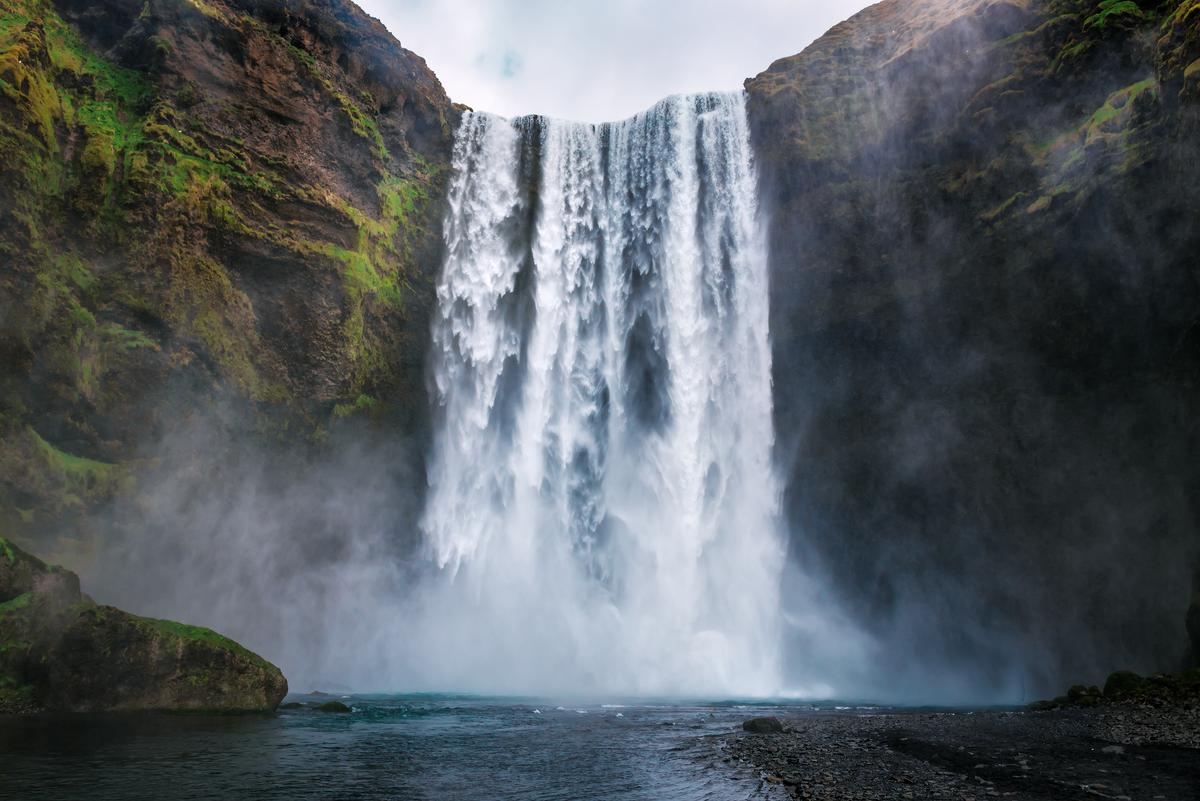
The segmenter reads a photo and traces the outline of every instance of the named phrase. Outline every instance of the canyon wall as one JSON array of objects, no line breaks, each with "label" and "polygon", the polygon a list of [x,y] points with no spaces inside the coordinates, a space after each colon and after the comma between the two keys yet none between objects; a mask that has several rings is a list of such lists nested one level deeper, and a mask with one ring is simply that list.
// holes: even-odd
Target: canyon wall
[{"label": "canyon wall", "polygon": [[1200,193],[1200,2],[1122,3],[1069,0],[935,0],[879,3],[840,25],[801,54],[778,61],[746,85],[770,224],[776,414],[796,556],[831,573],[841,597],[887,648],[933,676],[941,669],[970,674],[1010,699],[1045,687],[1050,676],[1096,677],[1109,668],[1172,669],[1182,657],[1200,510],[1197,416],[1200,370],[1200,227],[1195,223]]}]

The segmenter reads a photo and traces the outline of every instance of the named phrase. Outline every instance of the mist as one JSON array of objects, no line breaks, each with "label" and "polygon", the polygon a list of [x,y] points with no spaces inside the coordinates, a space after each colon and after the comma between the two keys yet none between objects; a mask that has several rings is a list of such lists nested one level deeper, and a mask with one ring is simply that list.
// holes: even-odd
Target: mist
[{"label": "mist", "polygon": [[[909,703],[1023,703],[1120,668],[1172,670],[1184,655],[1183,619],[1198,554],[1193,285],[1180,257],[1197,238],[1169,206],[1194,207],[1146,186],[1178,186],[1187,166],[1170,156],[1120,172],[1103,152],[1032,158],[1030,141],[1071,126],[1113,92],[1154,72],[1146,56],[1104,64],[1105,81],[1049,87],[1050,104],[982,93],[1017,68],[1019,53],[998,45],[1030,20],[1003,3],[998,11],[928,32],[938,43],[909,51],[904,28],[839,43],[871,66],[853,74],[813,59],[820,86],[789,107],[751,82],[747,101],[765,262],[769,397],[740,420],[734,409],[707,410],[698,429],[726,431],[771,421],[771,431],[748,434],[769,456],[762,472],[734,445],[694,478],[695,506],[675,498],[658,438],[674,408],[657,378],[672,334],[632,323],[621,345],[631,376],[651,376],[630,391],[628,442],[604,451],[590,437],[620,400],[597,392],[575,407],[561,398],[589,390],[579,373],[604,372],[586,346],[566,356],[554,349],[595,335],[585,324],[616,312],[570,310],[570,321],[533,338],[536,287],[532,198],[546,199],[543,131],[528,133],[512,161],[516,198],[503,199],[494,227],[521,236],[499,244],[504,284],[486,299],[441,294],[443,325],[477,325],[478,352],[504,348],[479,407],[456,412],[452,389],[478,391],[480,356],[438,369],[437,360],[465,352],[463,329],[430,341],[430,429],[398,437],[367,423],[337,425],[326,443],[269,446],[243,429],[237,407],[190,416],[145,449],[136,495],[106,511],[111,541],[83,577],[97,601],[216,628],[279,663],[297,688],[466,691],[508,694],[688,694],[840,698]],[[676,530],[676,516],[712,511],[713,538],[677,551],[641,549],[648,534]],[[521,407],[522,365],[540,345],[554,380],[542,408]],[[779,144],[788,113],[820,151],[798,159]],[[594,264],[606,257],[591,229],[558,234]],[[1024,210],[1064,181],[1073,191],[1044,221]],[[624,516],[588,518],[580,496],[627,504]],[[596,491],[602,469],[624,470],[632,489]],[[1146,105],[1124,123],[1134,137],[1162,108]],[[726,366],[740,359],[713,345],[696,362]],[[729,505],[704,507],[723,478]],[[493,480],[496,469],[520,477],[524,490]],[[462,307],[495,311],[486,329]],[[847,113],[833,123],[821,118],[831,103]],[[1022,217],[995,211],[1019,197]],[[626,633],[638,619],[647,624],[634,642]],[[987,112],[1021,122],[987,125]],[[654,297],[645,306],[657,315],[669,304]],[[474,440],[450,441],[472,423]]]}]

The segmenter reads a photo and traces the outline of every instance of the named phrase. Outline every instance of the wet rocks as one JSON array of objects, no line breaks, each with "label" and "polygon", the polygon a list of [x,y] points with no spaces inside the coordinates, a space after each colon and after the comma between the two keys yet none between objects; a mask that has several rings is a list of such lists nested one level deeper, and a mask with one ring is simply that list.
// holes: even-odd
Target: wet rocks
[{"label": "wet rocks", "polygon": [[1072,686],[1066,695],[1037,702],[1030,707],[1035,711],[1044,711],[1067,707],[1080,707],[1085,708],[1108,705],[1145,706],[1160,708],[1190,708],[1200,706],[1200,669],[1192,669],[1179,674],[1159,674],[1143,677],[1131,671],[1118,671],[1111,674],[1106,680],[1103,691],[1094,686],[1088,687],[1081,685]]},{"label": "wet rocks", "polygon": [[351,712],[351,708],[339,701],[328,701],[316,707],[317,711],[327,713],[338,713],[342,714]]},{"label": "wet rocks", "polygon": [[768,738],[739,733],[724,738],[727,763],[755,772],[767,790],[763,797],[809,799],[976,799],[1003,797],[1026,799],[1066,799],[1101,793],[1107,796],[1183,798],[1200,797],[1200,775],[1195,771],[1196,752],[1183,741],[1152,739],[1138,741],[1131,737],[1137,725],[1175,726],[1180,734],[1187,728],[1185,719],[1168,724],[1170,710],[1120,710],[1120,715],[1101,708],[1061,710],[1044,714],[1013,712],[922,713],[892,710],[884,714],[841,714],[815,712],[786,720],[786,733]]},{"label": "wet rocks", "polygon": [[782,733],[784,729],[782,722],[776,717],[771,716],[769,717],[758,717],[747,720],[743,722],[742,727],[743,731],[754,734],[761,734]]}]

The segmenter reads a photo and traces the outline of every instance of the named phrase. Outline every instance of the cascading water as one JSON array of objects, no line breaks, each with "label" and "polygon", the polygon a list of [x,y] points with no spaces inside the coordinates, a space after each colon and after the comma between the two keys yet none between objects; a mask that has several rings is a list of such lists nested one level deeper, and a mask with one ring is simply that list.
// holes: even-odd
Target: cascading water
[{"label": "cascading water", "polygon": [[511,121],[483,113],[465,113],[457,135],[446,225],[447,259],[439,286],[433,362],[439,415],[422,530],[441,577],[418,614],[437,629],[420,661],[428,683],[492,691],[770,694],[779,690],[779,578],[784,556],[777,525],[778,484],[771,465],[772,426],[766,261],[743,96],[739,93],[670,98],[629,121],[595,126],[532,117]]}]

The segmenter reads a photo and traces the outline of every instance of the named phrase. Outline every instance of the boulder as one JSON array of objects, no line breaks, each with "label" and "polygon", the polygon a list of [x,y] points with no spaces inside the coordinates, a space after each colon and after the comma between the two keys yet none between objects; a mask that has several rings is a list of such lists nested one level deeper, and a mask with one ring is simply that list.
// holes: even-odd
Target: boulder
[{"label": "boulder", "polygon": [[0,538],[0,713],[51,711],[113,711],[136,710],[236,712],[273,711],[287,692],[287,681],[277,667],[233,641],[205,628],[136,616],[110,606],[98,605],[80,592],[77,575],[47,564]]},{"label": "boulder", "polygon": [[1111,674],[1107,679],[1104,686],[1104,697],[1110,700],[1118,700],[1138,693],[1143,689],[1145,681],[1142,677],[1131,671],[1118,671]]},{"label": "boulder", "polygon": [[784,729],[782,722],[776,717],[770,716],[765,717],[758,717],[747,720],[743,722],[742,727],[745,732],[756,734],[782,733]]},{"label": "boulder", "polygon": [[352,711],[348,706],[337,700],[325,702],[317,707],[317,711],[327,713],[348,713]]}]

